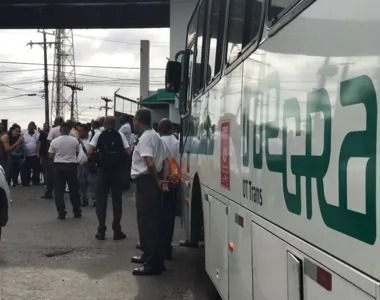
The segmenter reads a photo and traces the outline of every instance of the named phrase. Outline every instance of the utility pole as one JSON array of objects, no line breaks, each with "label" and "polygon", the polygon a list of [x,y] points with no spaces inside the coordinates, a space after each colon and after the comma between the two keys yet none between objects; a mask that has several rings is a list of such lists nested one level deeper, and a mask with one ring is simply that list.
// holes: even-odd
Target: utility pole
[{"label": "utility pole", "polygon": [[38,32],[43,34],[43,42],[39,42],[35,43],[31,41],[26,45],[31,47],[32,50],[33,45],[39,45],[43,48],[44,52],[44,89],[45,109],[45,124],[46,122],[49,126],[49,88],[48,71],[47,66],[48,68],[47,61],[47,46],[52,47],[50,46],[55,45],[55,42],[47,42],[46,37],[47,34],[52,35],[54,35],[54,33],[47,33],[45,30],[41,31],[39,30]]},{"label": "utility pole", "polygon": [[108,114],[108,110],[113,108],[111,107],[108,106],[108,104],[113,101],[107,97],[101,97],[102,100],[105,101],[105,106],[100,107],[105,109],[105,116],[109,115]]},{"label": "utility pole", "polygon": [[76,118],[76,116],[74,116],[74,109],[75,103],[74,99],[75,91],[80,90],[78,91],[83,91],[83,87],[79,87],[79,86],[75,84],[76,85],[71,84],[65,81],[64,86],[69,87],[72,91],[71,103],[70,108],[70,116],[71,120],[77,119]]}]

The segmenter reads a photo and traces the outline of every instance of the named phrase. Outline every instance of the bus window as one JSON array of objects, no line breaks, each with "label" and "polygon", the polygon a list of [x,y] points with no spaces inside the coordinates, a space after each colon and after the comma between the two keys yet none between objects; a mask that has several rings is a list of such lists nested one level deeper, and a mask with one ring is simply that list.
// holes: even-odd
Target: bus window
[{"label": "bus window", "polygon": [[244,47],[251,42],[257,38],[259,31],[261,22],[262,14],[263,0],[253,0],[247,2],[246,15],[245,33],[244,38],[244,43],[243,47]]},{"label": "bus window", "polygon": [[204,74],[203,70],[204,60],[204,42],[203,44],[206,15],[206,1],[203,1],[199,8],[198,15],[197,38],[196,55],[195,59],[196,63],[194,67],[194,94],[197,94],[203,87]]},{"label": "bus window", "polygon": [[244,0],[231,0],[230,7],[228,22],[227,50],[227,61],[229,64],[232,62],[241,54],[243,42],[244,29],[244,25],[246,1]]},{"label": "bus window", "polygon": [[223,41],[224,23],[225,10],[226,4],[226,0],[213,0],[212,3],[211,16],[211,20],[210,24],[211,28],[209,34],[209,52],[208,63],[210,67],[211,76],[210,80],[214,78],[219,72],[221,68],[222,60]]},{"label": "bus window", "polygon": [[301,0],[271,0],[270,2],[268,14],[268,20],[271,25],[274,25],[277,21],[279,19],[287,13],[294,5],[300,1]]},{"label": "bus window", "polygon": [[194,71],[193,69],[194,65],[194,58],[195,44],[194,41],[192,45],[190,48],[191,52],[190,52],[188,73],[188,77],[187,96],[187,112],[191,111],[190,110],[190,107],[192,95],[192,85],[194,77],[193,75]]}]

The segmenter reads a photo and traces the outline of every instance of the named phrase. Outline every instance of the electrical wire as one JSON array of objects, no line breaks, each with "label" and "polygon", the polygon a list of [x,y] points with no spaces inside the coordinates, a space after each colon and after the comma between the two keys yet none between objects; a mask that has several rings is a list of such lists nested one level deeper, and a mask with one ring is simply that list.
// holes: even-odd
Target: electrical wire
[{"label": "electrical wire", "polygon": [[[126,67],[110,66],[82,65],[75,65],[76,68],[89,68],[108,69],[131,69],[140,70],[140,68],[136,67]],[[0,61],[0,64],[5,64],[24,65],[39,65],[43,66],[45,64],[41,63],[24,62],[4,61]],[[166,70],[163,68],[150,68],[150,70]],[[67,65],[63,65],[63,67],[71,67],[73,66]],[[48,64],[49,66],[53,66],[55,64]]]},{"label": "electrical wire", "polygon": [[[73,36],[90,39],[96,40],[100,40],[102,41],[118,43],[127,44],[131,44],[140,45],[140,41],[130,41],[112,38],[100,37],[93,36],[89,36],[78,34],[73,34]],[[168,47],[169,43],[170,42],[150,42],[151,45],[155,45],[157,47]]]},{"label": "electrical wire", "polygon": [[45,69],[27,69],[21,70],[22,69],[18,70],[14,70],[0,71],[0,73],[13,73],[22,72],[26,72],[30,71],[31,72],[38,71],[42,71]]}]

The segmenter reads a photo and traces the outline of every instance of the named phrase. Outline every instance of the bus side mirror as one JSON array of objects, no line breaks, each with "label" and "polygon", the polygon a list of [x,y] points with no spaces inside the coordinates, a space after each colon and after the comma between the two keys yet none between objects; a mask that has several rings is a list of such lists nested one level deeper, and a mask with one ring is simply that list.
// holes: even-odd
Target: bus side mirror
[{"label": "bus side mirror", "polygon": [[179,92],[181,87],[182,67],[180,62],[174,61],[168,61],[166,68],[165,81],[165,90],[168,92],[173,93],[177,93]]}]

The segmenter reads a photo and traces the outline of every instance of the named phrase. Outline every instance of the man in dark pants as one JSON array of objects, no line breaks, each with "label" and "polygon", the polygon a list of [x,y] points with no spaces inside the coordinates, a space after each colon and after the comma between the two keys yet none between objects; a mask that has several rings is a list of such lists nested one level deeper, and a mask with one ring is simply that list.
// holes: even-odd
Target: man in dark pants
[{"label": "man in dark pants", "polygon": [[40,169],[39,164],[39,159],[38,146],[39,134],[35,130],[36,127],[34,122],[30,122],[28,126],[28,131],[24,135],[24,142],[26,149],[27,156],[25,160],[23,165],[22,180],[22,186],[30,186],[31,173],[33,173],[32,178],[32,183],[35,185],[39,185],[39,173]]},{"label": "man in dark pants", "polygon": [[101,240],[105,240],[106,226],[106,219],[108,196],[110,189],[112,198],[114,220],[112,226],[114,233],[114,240],[126,239],[126,235],[122,231],[121,227],[122,209],[122,199],[124,179],[125,173],[124,169],[126,156],[130,154],[130,147],[124,135],[116,131],[116,121],[115,117],[107,116],[104,122],[105,130],[102,132],[97,132],[91,141],[88,153],[92,156],[95,151],[98,158],[99,166],[96,190],[96,211],[99,223],[97,232],[96,239]]},{"label": "man in dark pants", "polygon": [[47,174],[48,170],[48,164],[49,160],[48,149],[47,139],[49,132],[49,125],[46,123],[44,123],[43,128],[44,129],[40,131],[40,134],[38,142],[38,151],[40,155],[40,163],[41,169],[43,176],[44,181],[44,185],[47,185],[48,178]]},{"label": "man in dark pants", "polygon": [[164,234],[163,230],[162,199],[162,191],[168,191],[167,181],[161,179],[167,179],[169,172],[168,154],[159,135],[150,128],[151,120],[151,114],[149,110],[141,109],[136,112],[133,124],[135,129],[138,134],[138,142],[133,153],[131,175],[135,182],[136,188],[136,205],[138,226],[143,255],[132,257],[132,263],[143,263],[142,267],[133,270],[133,275],[143,275],[160,274],[165,270],[163,254],[163,244]]},{"label": "man in dark pants", "polygon": [[70,198],[73,209],[74,218],[81,218],[80,199],[77,175],[77,157],[80,149],[80,145],[77,139],[71,136],[70,135],[71,125],[67,123],[64,123],[60,125],[61,135],[52,141],[50,145],[49,152],[51,159],[54,159],[54,196],[58,214],[58,219],[63,220],[66,218],[66,214],[64,198],[65,186],[67,181],[70,191]]},{"label": "man in dark pants", "polygon": [[[48,164],[47,173],[47,188],[44,195],[40,198],[47,199],[51,199],[53,198],[54,176],[54,168],[53,161],[49,160]],[[54,121],[54,125],[52,129],[49,131],[47,139],[47,144],[48,150],[50,147],[50,143],[61,135],[60,128],[61,124],[65,123],[64,122],[63,118],[58,116]],[[71,131],[70,130],[70,135],[74,137],[76,137],[76,135]]]},{"label": "man in dark pants", "polygon": [[[126,138],[130,146],[131,145],[132,145],[134,141],[132,139],[132,133],[131,126],[126,115],[122,114],[120,118],[120,122],[122,125],[119,131],[121,134],[125,135]],[[125,172],[124,178],[125,178],[124,186],[124,190],[129,190],[131,178],[130,179],[131,173],[131,169],[132,157],[131,155],[127,155],[126,161]]]},{"label": "man in dark pants", "polygon": [[[172,240],[174,231],[176,211],[178,202],[179,192],[179,184],[175,184],[171,183],[169,187],[169,192],[164,193],[163,210],[164,241],[164,254],[166,259],[172,259]],[[179,142],[172,134],[172,122],[168,119],[162,119],[159,123],[158,130],[165,147],[168,151],[169,157],[173,159],[180,165]]]}]

